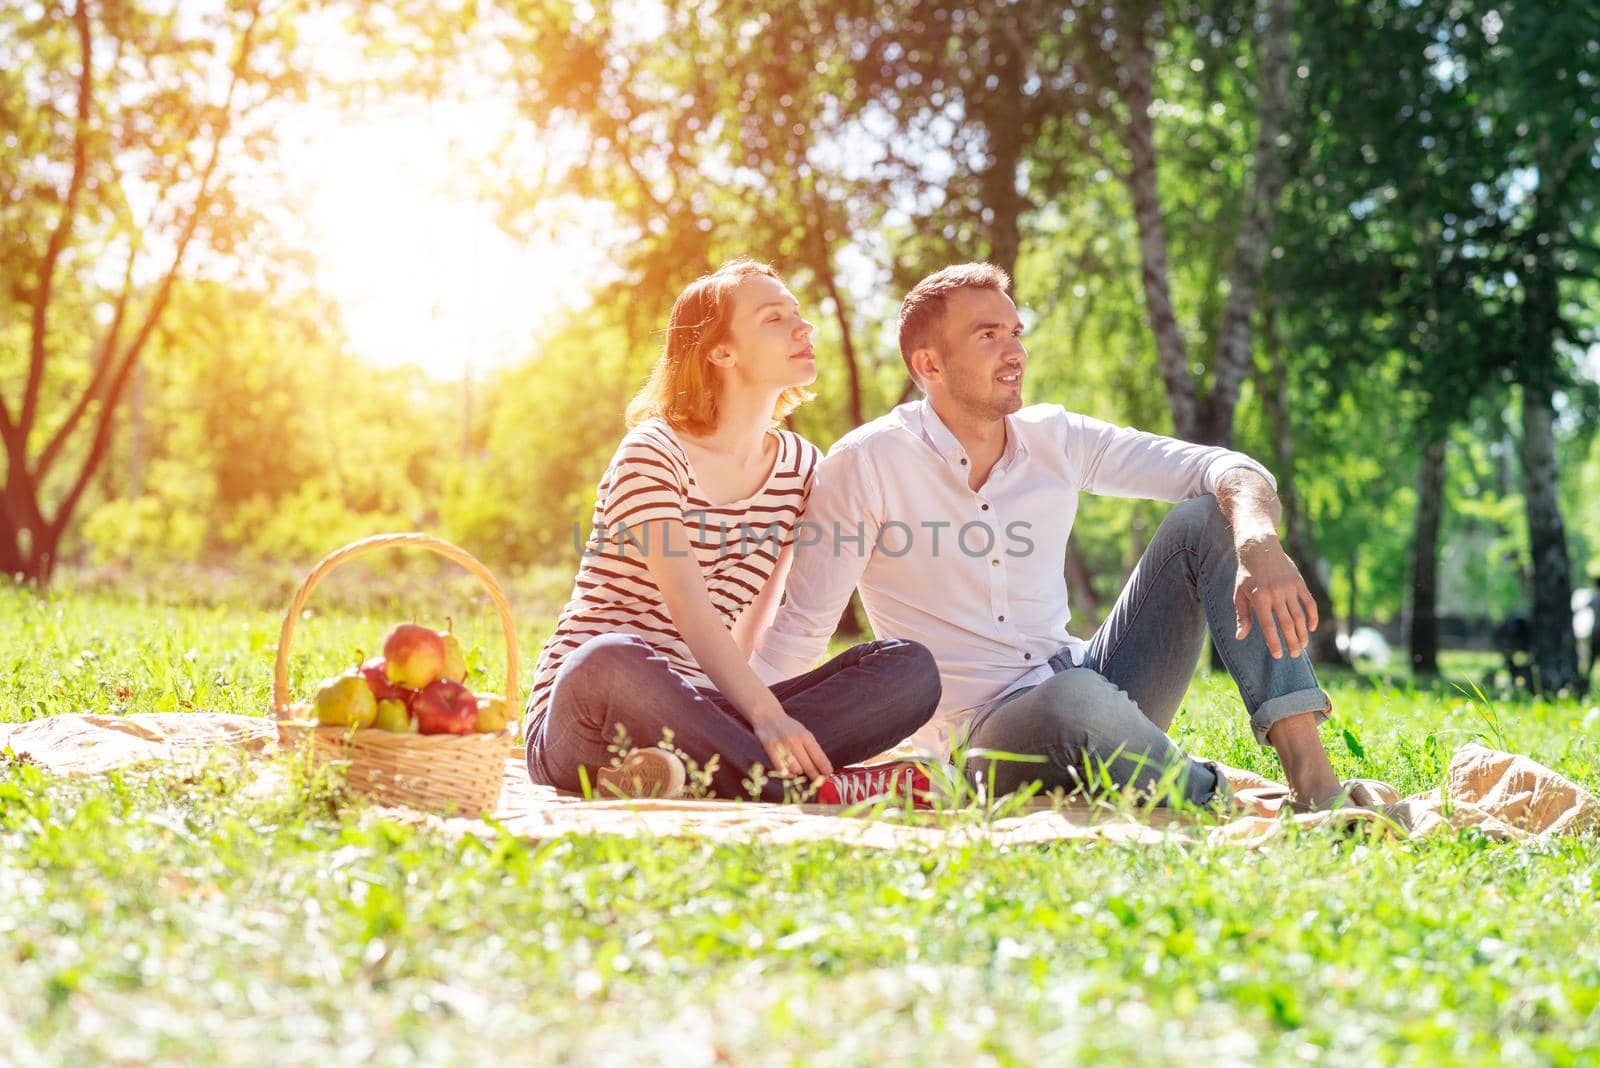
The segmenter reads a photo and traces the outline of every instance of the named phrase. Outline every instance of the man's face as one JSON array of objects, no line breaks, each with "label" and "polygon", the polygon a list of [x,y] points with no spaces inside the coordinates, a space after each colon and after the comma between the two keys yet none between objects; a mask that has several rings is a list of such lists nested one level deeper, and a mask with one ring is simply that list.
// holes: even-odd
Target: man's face
[{"label": "man's face", "polygon": [[997,420],[1021,407],[1021,386],[1028,355],[1020,340],[1023,328],[1014,303],[1007,294],[993,288],[968,288],[955,291],[947,299],[942,342],[933,354],[936,372],[926,377],[924,385],[929,398],[939,407],[956,410],[975,418]]}]

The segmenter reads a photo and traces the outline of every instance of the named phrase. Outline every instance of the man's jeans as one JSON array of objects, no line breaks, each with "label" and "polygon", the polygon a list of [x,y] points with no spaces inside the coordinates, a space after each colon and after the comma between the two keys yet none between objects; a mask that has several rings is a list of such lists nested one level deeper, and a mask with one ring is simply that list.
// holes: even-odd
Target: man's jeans
[{"label": "man's jeans", "polygon": [[[1205,805],[1227,787],[1215,765],[1187,757],[1166,734],[1193,677],[1207,630],[1239,688],[1257,740],[1265,745],[1268,730],[1279,720],[1310,711],[1325,721],[1332,704],[1318,685],[1308,655],[1272,659],[1258,618],[1245,640],[1236,640],[1234,593],[1238,562],[1230,527],[1210,494],[1178,504],[1167,516],[1135,568],[1112,611],[1088,645],[1082,664],[1072,665],[1062,653],[1050,659],[1057,675],[1041,684],[1013,692],[977,709],[964,731],[966,749],[994,751],[996,757],[970,757],[966,769],[974,784],[992,784],[996,795],[1038,780],[1047,789],[1095,791],[1105,783],[1147,795],[1164,779],[1171,780],[1189,802]],[[1006,759],[998,754],[1026,756],[1032,760]]]},{"label": "man's jeans", "polygon": [[[755,766],[770,767],[770,760],[750,725],[720,693],[691,687],[647,642],[627,634],[607,634],[591,639],[565,659],[558,672],[546,710],[529,725],[527,764],[532,781],[572,792],[581,790],[580,768],[592,785],[597,770],[610,766],[619,754],[619,736],[628,748],[657,745],[670,730],[672,748],[687,756],[698,769],[715,768],[709,787],[717,797],[752,799],[746,784]],[[770,687],[787,714],[808,728],[835,768],[853,764],[888,750],[923,726],[938,706],[942,688],[936,664],[926,647],[911,641],[887,640],[857,645],[815,669]],[[768,774],[758,796],[764,801],[785,801],[785,783]]]}]

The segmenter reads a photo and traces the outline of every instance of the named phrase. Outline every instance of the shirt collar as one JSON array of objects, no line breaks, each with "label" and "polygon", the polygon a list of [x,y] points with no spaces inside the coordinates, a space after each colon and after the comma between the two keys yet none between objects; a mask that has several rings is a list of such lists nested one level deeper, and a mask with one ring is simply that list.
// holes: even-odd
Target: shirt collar
[{"label": "shirt collar", "polygon": [[[965,449],[939,416],[927,399],[923,399],[915,403],[915,415],[920,421],[920,433],[947,462],[958,462],[965,454]],[[1004,417],[1006,431],[1006,446],[997,468],[1003,469],[1028,455],[1027,447],[1019,431],[1019,424],[1010,414]]]}]

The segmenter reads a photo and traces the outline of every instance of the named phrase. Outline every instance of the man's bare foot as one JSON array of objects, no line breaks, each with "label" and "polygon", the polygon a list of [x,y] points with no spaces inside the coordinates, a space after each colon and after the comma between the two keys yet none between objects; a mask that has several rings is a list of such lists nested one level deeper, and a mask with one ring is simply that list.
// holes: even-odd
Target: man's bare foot
[{"label": "man's bare foot", "polygon": [[1343,787],[1332,768],[1317,729],[1317,717],[1309,712],[1281,720],[1268,731],[1267,741],[1277,752],[1284,770],[1286,781],[1292,792],[1291,802],[1298,807],[1313,810],[1334,807],[1343,797]]}]

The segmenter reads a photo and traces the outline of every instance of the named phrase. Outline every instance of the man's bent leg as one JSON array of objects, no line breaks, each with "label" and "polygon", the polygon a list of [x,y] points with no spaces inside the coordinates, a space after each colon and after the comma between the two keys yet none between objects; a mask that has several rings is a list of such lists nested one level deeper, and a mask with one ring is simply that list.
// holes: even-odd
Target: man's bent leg
[{"label": "man's bent leg", "polygon": [[1000,796],[1036,781],[1046,790],[1097,792],[1104,784],[1118,790],[1127,786],[1148,797],[1168,782],[1189,802],[1202,806],[1213,801],[1226,784],[1214,766],[1188,758],[1126,695],[1097,671],[1070,668],[1027,690],[1021,691],[975,717],[966,733],[967,775],[974,785]]},{"label": "man's bent leg", "polygon": [[1332,703],[1317,683],[1308,654],[1273,659],[1258,619],[1244,639],[1237,639],[1233,596],[1239,562],[1230,529],[1214,498],[1208,495],[1181,503],[1169,513],[1135,568],[1110,615],[1091,641],[1083,665],[1099,672],[1127,692],[1155,725],[1167,729],[1190,683],[1207,631],[1241,692],[1257,741],[1277,749],[1290,785],[1305,801],[1323,804],[1340,789],[1315,727],[1327,718]]}]

